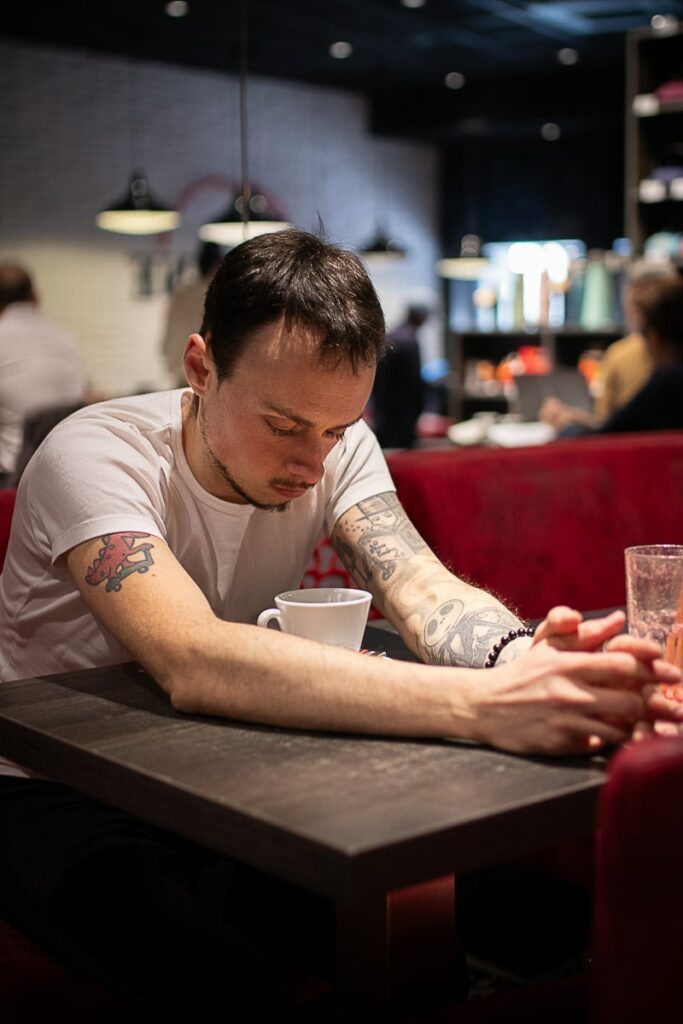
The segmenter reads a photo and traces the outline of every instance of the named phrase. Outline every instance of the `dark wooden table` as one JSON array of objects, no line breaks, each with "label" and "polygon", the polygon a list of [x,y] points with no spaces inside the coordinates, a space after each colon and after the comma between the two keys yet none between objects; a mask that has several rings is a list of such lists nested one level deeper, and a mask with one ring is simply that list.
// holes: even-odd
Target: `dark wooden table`
[{"label": "dark wooden table", "polygon": [[[166,697],[140,668],[132,664],[0,684],[0,752],[37,772],[336,901],[337,905],[339,986],[348,1019],[377,1018],[377,1008],[443,982],[448,973],[453,937],[453,874],[508,859],[591,830],[604,769],[603,760],[557,760],[510,756],[461,742],[400,740],[299,732],[174,713]],[[365,646],[388,651],[393,657],[410,657],[397,636],[369,626]]]}]

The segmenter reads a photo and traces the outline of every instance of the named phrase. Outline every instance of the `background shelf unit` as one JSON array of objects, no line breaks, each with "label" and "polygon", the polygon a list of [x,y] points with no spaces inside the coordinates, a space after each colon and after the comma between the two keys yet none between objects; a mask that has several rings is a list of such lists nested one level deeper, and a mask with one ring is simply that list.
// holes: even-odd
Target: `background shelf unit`
[{"label": "background shelf unit", "polygon": [[457,420],[468,419],[477,411],[509,412],[509,402],[503,394],[484,394],[467,391],[465,384],[467,364],[473,360],[487,360],[497,365],[508,355],[523,346],[542,346],[548,350],[553,365],[559,367],[576,367],[581,354],[589,350],[604,350],[609,344],[628,333],[626,327],[616,326],[610,329],[591,331],[569,327],[557,329],[542,328],[536,331],[498,332],[485,333],[476,331],[450,332],[448,338],[448,356],[451,367],[448,414]]},{"label": "background shelf unit", "polygon": [[634,110],[635,97],[652,96],[658,86],[683,74],[683,28],[679,26],[666,32],[640,29],[628,33],[626,56],[626,94],[625,235],[633,241],[634,252],[641,255],[646,238],[658,231],[683,231],[683,201],[668,199],[661,202],[648,203],[639,200],[639,185],[657,166],[674,161],[683,167],[683,101],[661,104],[655,113],[639,116]]}]

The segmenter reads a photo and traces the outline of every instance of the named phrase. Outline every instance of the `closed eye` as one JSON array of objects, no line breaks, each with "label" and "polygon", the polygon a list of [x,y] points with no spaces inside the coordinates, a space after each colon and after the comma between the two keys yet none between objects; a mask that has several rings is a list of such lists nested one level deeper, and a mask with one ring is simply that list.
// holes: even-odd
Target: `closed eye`
[{"label": "closed eye", "polygon": [[277,428],[267,421],[266,422],[267,426],[274,435],[279,436],[290,436],[295,433],[297,428],[289,428],[285,429],[281,428]]},{"label": "closed eye", "polygon": [[[296,426],[284,428],[275,426],[273,423],[266,419],[265,422],[269,430],[276,436],[293,436],[300,428]],[[340,430],[329,430],[324,432],[326,436],[334,439],[336,443],[344,437],[346,428]]]}]

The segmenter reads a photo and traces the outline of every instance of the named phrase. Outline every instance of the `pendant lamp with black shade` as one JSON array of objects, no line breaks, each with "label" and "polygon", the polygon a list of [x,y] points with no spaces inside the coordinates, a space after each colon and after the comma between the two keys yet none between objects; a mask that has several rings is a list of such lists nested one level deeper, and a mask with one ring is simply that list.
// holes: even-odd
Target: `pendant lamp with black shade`
[{"label": "pendant lamp with black shade", "polygon": [[[96,226],[102,230],[129,235],[151,235],[168,232],[178,227],[181,219],[179,211],[151,194],[145,174],[141,171],[133,171],[130,177],[127,190],[113,202],[98,212],[95,218]],[[127,65],[127,75],[126,80],[127,120],[130,155],[133,156],[133,143],[143,136],[140,109],[133,101],[133,91],[131,81],[131,61]],[[136,166],[131,159],[131,166]]]},{"label": "pendant lamp with black shade", "polygon": [[199,238],[229,247],[262,234],[281,230],[290,227],[278,210],[273,209],[266,197],[260,193],[252,192],[249,174],[249,145],[247,92],[248,80],[247,62],[248,54],[248,0],[240,0],[240,45],[239,108],[241,175],[241,190],[232,198],[228,208],[217,217],[201,226],[199,230]]},{"label": "pendant lamp with black shade", "polygon": [[360,254],[364,259],[379,263],[395,262],[406,257],[406,250],[400,241],[387,235],[379,226],[372,239],[360,246],[358,250]]},{"label": "pendant lamp with black shade", "polygon": [[131,177],[126,193],[96,215],[95,222],[100,229],[118,233],[137,235],[147,235],[167,232],[178,227],[181,219],[179,212],[151,195],[145,176],[142,172],[134,172]]}]

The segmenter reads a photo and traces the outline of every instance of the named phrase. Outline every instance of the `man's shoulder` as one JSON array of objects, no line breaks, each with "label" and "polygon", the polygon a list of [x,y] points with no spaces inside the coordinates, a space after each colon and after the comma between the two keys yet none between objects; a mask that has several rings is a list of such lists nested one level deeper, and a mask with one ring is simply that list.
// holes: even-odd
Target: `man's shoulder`
[{"label": "man's shoulder", "polygon": [[90,404],[77,410],[56,425],[46,440],[45,454],[59,453],[74,448],[83,452],[92,452],[98,445],[118,442],[139,447],[145,437],[150,438],[157,433],[179,428],[181,419],[180,406],[181,391],[166,391],[106,400]]},{"label": "man's shoulder", "polygon": [[172,422],[180,418],[180,404],[182,393],[188,389],[172,389],[110,398],[95,402],[83,408],[78,414],[80,418],[102,418],[121,419],[142,424],[149,422]]}]

